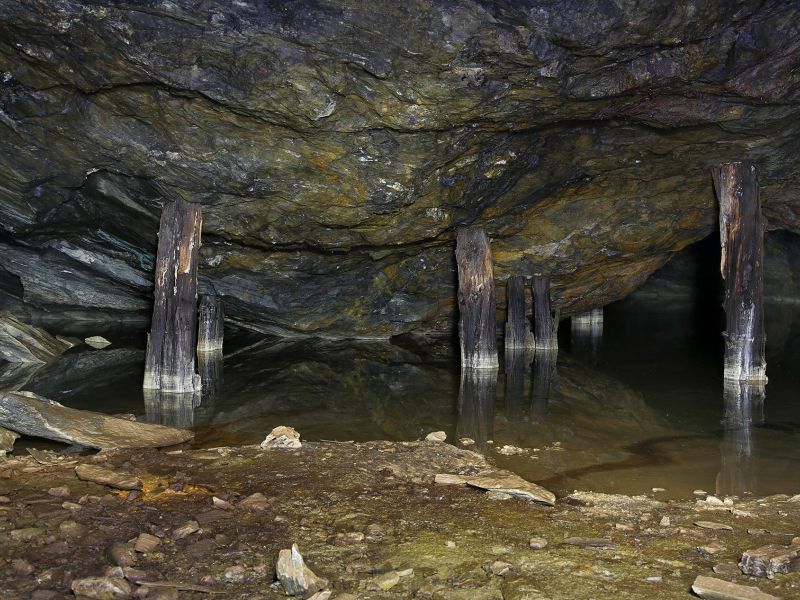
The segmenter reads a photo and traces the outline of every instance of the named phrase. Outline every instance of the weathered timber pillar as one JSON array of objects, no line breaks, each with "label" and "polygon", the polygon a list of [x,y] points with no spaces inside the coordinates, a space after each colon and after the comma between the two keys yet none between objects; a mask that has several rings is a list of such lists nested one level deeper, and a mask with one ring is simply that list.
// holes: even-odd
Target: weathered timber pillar
[{"label": "weathered timber pillar", "polygon": [[478,227],[460,229],[457,235],[456,256],[459,284],[458,296],[459,312],[459,332],[462,367],[476,369],[495,369],[499,367],[496,344],[495,317],[496,304],[492,258],[489,240],[484,230]]},{"label": "weathered timber pillar", "polygon": [[525,289],[524,278],[520,276],[513,276],[508,279],[506,291],[507,301],[507,317],[505,329],[505,350],[522,349],[533,347],[533,334],[526,318],[525,303]]},{"label": "weathered timber pillar", "polygon": [[201,241],[202,214],[201,206],[179,199],[164,206],[161,217],[155,275],[154,305],[150,331],[148,335],[143,388],[157,389],[167,392],[189,392],[201,389],[200,378],[195,369],[195,358],[197,327],[197,281],[198,253]]},{"label": "weathered timber pillar", "polygon": [[551,306],[550,289],[550,277],[539,276],[533,279],[534,330],[534,341],[536,349],[547,349],[556,350],[558,346],[557,332],[559,321],[559,310],[553,310]]},{"label": "weathered timber pillar", "polygon": [[219,298],[209,295],[202,295],[199,307],[197,353],[208,352],[221,351],[223,347],[224,327],[224,307],[222,302]]},{"label": "weathered timber pillar", "polygon": [[713,180],[720,206],[720,233],[722,250],[721,273],[725,283],[725,294],[724,307],[726,314],[724,377],[729,380],[760,381],[766,382],[765,339],[763,319],[763,242],[765,223],[761,210],[756,169],[754,165],[744,162],[731,162],[712,169]]}]

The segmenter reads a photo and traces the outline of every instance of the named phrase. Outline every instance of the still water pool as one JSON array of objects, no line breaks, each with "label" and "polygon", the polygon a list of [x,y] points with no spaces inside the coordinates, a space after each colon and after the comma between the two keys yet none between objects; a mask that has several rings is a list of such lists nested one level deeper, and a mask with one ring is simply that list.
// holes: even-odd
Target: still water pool
[{"label": "still water pool", "polygon": [[[446,338],[405,337],[388,342],[265,339],[250,333],[228,331],[224,359],[203,361],[204,392],[193,397],[145,396],[141,389],[145,343],[142,324],[128,326],[44,323],[52,331],[76,335],[104,334],[114,345],[101,351],[77,347],[52,364],[33,370],[0,369],[0,386],[27,389],[74,407],[113,413],[131,412],[143,420],[195,428],[197,446],[210,446],[259,443],[275,425],[292,425],[307,440],[416,440],[435,430],[444,430],[452,442],[468,437],[497,463],[561,494],[576,489],[632,494],[656,492],[657,497],[689,497],[696,488],[723,495],[800,493],[800,404],[797,393],[800,382],[800,305],[767,305],[768,363],[769,384],[765,391],[723,386],[721,315],[714,311],[698,312],[689,305],[661,306],[630,300],[607,308],[602,332],[570,331],[569,322],[562,323],[558,356],[504,356],[498,373],[461,375],[456,341]],[[22,440],[19,451],[30,445],[46,446],[40,440]]]}]

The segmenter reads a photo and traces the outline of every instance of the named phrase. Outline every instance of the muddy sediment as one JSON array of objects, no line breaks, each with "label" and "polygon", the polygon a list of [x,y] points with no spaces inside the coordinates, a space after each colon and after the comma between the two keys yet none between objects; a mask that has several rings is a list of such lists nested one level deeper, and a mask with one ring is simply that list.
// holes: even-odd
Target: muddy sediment
[{"label": "muddy sediment", "polygon": [[[635,497],[578,492],[557,499],[554,507],[466,486],[434,484],[434,476],[443,473],[471,476],[491,467],[481,455],[438,442],[390,443],[304,442],[300,449],[264,449],[254,446],[200,450],[185,449],[104,451],[85,456],[41,452],[2,460],[0,469],[0,598],[63,598],[86,588],[75,583],[89,577],[128,577],[120,594],[154,598],[285,598],[284,590],[276,583],[275,565],[279,552],[296,544],[312,571],[329,582],[330,597],[463,599],[689,598],[693,579],[702,574],[753,587],[780,598],[800,598],[800,573],[776,574],[772,579],[742,575],[736,566],[745,551],[769,544],[789,545],[800,532],[800,497],[717,498],[700,495],[693,499],[662,501],[652,495]],[[76,467],[87,463],[141,480],[141,489],[121,490],[77,478]]]}]

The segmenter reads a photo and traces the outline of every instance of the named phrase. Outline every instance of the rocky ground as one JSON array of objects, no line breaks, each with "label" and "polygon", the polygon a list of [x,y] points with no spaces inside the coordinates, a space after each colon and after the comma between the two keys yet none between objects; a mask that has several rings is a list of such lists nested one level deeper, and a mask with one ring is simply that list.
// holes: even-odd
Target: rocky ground
[{"label": "rocky ground", "polygon": [[800,573],[775,574],[773,578],[744,576],[736,565],[745,551],[773,543],[788,547],[800,530],[800,498],[720,499],[699,495],[694,500],[662,502],[653,496],[625,497],[582,492],[558,498],[554,506],[466,486],[433,483],[437,474],[463,475],[438,480],[458,481],[490,468],[480,455],[444,443],[428,441],[412,443],[304,443],[301,448],[263,449],[257,446],[203,450],[180,449],[107,451],[85,456],[34,451],[28,456],[10,456],[0,464],[0,597],[39,599],[73,597],[71,590],[93,597],[201,598],[285,598],[274,572],[279,551],[297,544],[309,568],[325,579],[332,598],[466,598],[470,599],[689,598],[693,581],[699,574],[754,587],[780,598],[800,597]]}]

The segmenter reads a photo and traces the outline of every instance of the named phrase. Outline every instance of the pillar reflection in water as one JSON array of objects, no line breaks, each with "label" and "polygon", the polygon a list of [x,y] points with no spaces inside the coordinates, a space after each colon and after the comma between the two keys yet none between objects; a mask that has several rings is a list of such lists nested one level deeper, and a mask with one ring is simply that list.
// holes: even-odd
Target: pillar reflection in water
[{"label": "pillar reflection in water", "polygon": [[144,398],[147,422],[183,428],[191,428],[208,423],[213,415],[215,400],[222,390],[223,380],[223,355],[221,351],[209,351],[207,352],[198,352],[197,356],[202,386],[201,390],[195,392],[179,393],[164,392],[160,390],[144,389]]},{"label": "pillar reflection in water", "polygon": [[524,389],[528,362],[528,358],[533,352],[527,352],[523,349],[516,349],[506,348],[505,353],[505,412],[508,419],[513,420],[520,420],[526,417],[527,405]]},{"label": "pillar reflection in water", "polygon": [[593,365],[597,365],[599,361],[599,353],[603,330],[603,308],[598,308],[579,315],[575,315],[571,317],[571,338],[570,347],[573,354],[586,360]]},{"label": "pillar reflection in water", "polygon": [[531,419],[536,420],[547,414],[553,382],[556,373],[557,351],[549,350],[537,350],[534,354],[533,367],[533,377],[531,395]]},{"label": "pillar reflection in water", "polygon": [[724,397],[724,414],[723,419],[724,435],[721,447],[721,467],[716,484],[716,493],[724,495],[741,495],[755,490],[757,475],[754,458],[753,427],[764,423],[764,413],[765,387],[763,383],[749,383],[741,381],[725,380]]},{"label": "pillar reflection in water", "polygon": [[475,441],[475,450],[482,452],[487,452],[487,441],[492,438],[495,404],[495,396],[498,371],[494,369],[476,369],[462,368],[459,395],[458,419],[456,430],[457,439],[470,438]]}]

